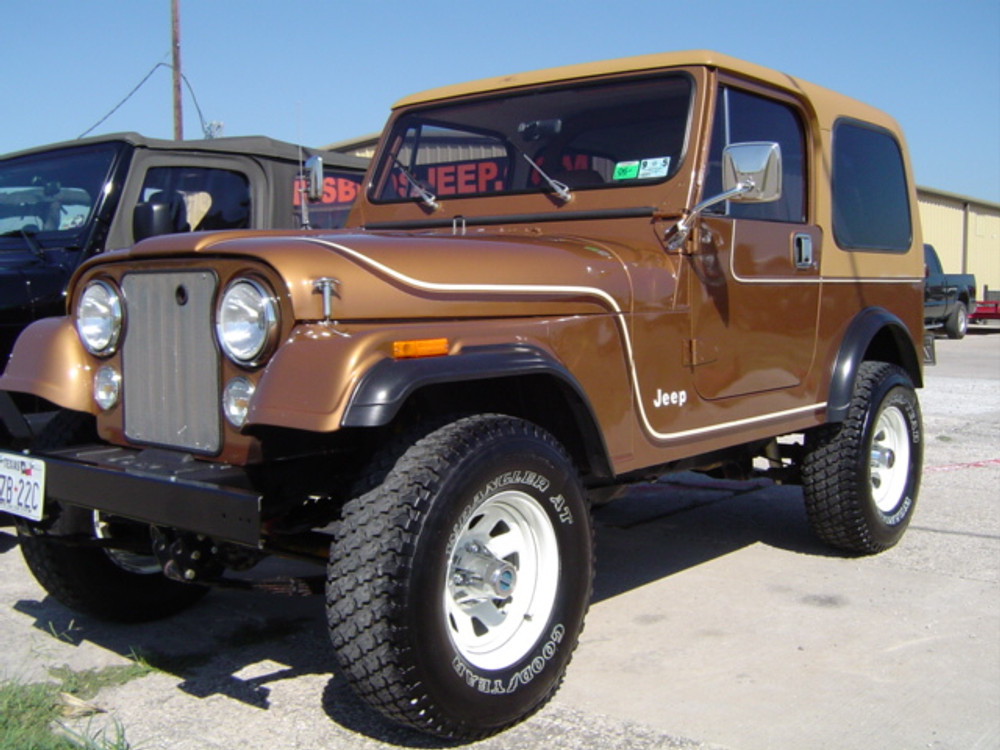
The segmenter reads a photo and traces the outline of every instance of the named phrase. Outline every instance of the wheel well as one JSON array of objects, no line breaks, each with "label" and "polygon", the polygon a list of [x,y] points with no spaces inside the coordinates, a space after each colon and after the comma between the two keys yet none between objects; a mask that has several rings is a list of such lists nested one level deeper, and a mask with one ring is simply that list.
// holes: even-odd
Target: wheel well
[{"label": "wheel well", "polygon": [[920,362],[917,351],[906,327],[898,318],[881,308],[867,308],[854,319],[843,337],[832,375],[827,402],[827,419],[831,422],[840,422],[845,418],[850,404],[855,379],[861,363],[865,361],[879,361],[899,365],[908,375],[916,388],[923,386]]},{"label": "wheel well", "polygon": [[909,342],[909,338],[904,331],[894,327],[887,326],[880,329],[874,336],[866,349],[863,357],[863,361],[880,361],[898,365],[905,370],[917,387],[922,387],[922,378],[915,351]]},{"label": "wheel well", "polygon": [[583,475],[601,477],[611,476],[611,470],[603,440],[589,407],[574,389],[556,377],[544,374],[533,374],[466,381],[428,384],[411,394],[394,421],[397,427],[446,415],[459,415],[479,413],[502,413],[529,421],[548,431],[564,446]]}]

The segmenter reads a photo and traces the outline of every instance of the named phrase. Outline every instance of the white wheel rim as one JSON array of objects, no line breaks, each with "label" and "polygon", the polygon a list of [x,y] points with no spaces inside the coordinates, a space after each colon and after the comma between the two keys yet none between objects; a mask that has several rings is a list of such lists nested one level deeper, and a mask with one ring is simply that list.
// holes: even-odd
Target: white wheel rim
[{"label": "white wheel rim", "polygon": [[[135,553],[113,548],[104,548],[104,552],[113,563],[127,572],[143,575],[152,575],[162,572],[161,567],[155,556]],[[93,526],[96,539],[107,539],[112,538],[108,522],[104,519],[98,511],[93,511]]]},{"label": "white wheel rim", "polygon": [[491,497],[477,509],[464,525],[450,554],[443,595],[446,624],[453,645],[470,664],[485,670],[503,669],[516,663],[532,649],[546,628],[554,605],[560,573],[558,547],[552,522],[535,499],[522,492],[506,491]]},{"label": "white wheel rim", "polygon": [[890,406],[883,410],[878,416],[873,433],[869,474],[872,497],[878,509],[887,514],[893,512],[903,500],[911,463],[909,433],[905,416],[898,407]]}]

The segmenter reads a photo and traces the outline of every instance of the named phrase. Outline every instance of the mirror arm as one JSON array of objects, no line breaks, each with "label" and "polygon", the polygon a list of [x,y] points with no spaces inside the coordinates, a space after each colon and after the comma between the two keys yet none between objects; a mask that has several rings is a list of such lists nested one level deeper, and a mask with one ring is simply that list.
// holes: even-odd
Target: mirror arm
[{"label": "mirror arm", "polygon": [[675,252],[682,246],[691,230],[694,221],[705,209],[736,196],[750,192],[755,187],[752,181],[739,183],[733,188],[697,204],[667,232],[666,240],[668,249]]}]

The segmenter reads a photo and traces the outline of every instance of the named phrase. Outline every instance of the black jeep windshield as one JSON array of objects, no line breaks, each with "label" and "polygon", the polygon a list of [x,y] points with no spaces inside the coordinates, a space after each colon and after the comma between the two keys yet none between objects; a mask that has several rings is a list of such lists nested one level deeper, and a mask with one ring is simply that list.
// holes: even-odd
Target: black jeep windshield
[{"label": "black jeep windshield", "polygon": [[415,110],[399,119],[393,127],[372,186],[371,198],[377,202],[417,201],[434,206],[437,198],[489,196],[540,191],[554,193],[565,200],[576,189],[635,186],[669,179],[679,167],[684,152],[690,115],[692,83],[687,76],[674,75],[634,80],[552,87],[494,97],[473,99]]},{"label": "black jeep windshield", "polygon": [[121,143],[103,143],[87,146],[27,155],[0,161],[0,236],[22,237],[26,236],[50,237],[64,240],[80,232],[89,222],[97,202],[103,194],[116,153],[123,147]]}]

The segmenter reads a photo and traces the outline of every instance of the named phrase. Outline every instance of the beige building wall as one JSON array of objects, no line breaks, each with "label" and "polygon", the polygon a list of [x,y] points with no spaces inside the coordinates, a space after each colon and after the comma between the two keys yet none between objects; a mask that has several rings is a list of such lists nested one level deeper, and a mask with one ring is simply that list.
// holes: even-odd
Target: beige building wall
[{"label": "beige building wall", "polygon": [[977,283],[977,296],[982,296],[984,285],[991,290],[1000,291],[1000,205],[926,188],[918,188],[919,205],[924,241],[935,246],[946,272],[975,274]]}]

